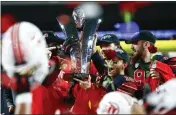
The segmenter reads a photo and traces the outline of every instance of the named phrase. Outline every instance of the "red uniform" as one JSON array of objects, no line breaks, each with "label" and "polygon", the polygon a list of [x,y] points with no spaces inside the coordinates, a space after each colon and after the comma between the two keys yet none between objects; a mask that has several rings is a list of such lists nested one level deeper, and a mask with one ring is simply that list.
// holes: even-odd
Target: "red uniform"
[{"label": "red uniform", "polygon": [[[62,112],[67,111],[65,110],[70,109],[70,106],[64,104],[63,101],[63,97],[67,96],[68,94],[68,90],[70,87],[68,82],[60,79],[61,78],[65,75],[61,73],[70,73],[70,64],[71,66],[70,60],[71,59],[67,58],[67,66],[65,70],[61,72],[60,73],[59,77],[57,72],[57,74],[53,74],[53,77],[55,78],[54,76],[58,76],[58,77],[51,86],[50,84],[46,85],[49,87],[41,86],[39,87],[33,91],[33,99],[32,110],[32,114],[54,114],[56,110],[57,109],[58,109]],[[98,93],[94,94],[98,97],[94,98],[92,97],[89,99],[93,100],[92,103],[92,109],[96,110],[94,106],[93,106],[94,104],[95,106],[93,98],[94,99],[98,100],[99,103],[100,99],[99,97],[101,97],[98,92],[101,92],[97,90],[96,91]],[[90,73],[96,76],[97,72],[97,71],[93,64],[91,62],[90,67]],[[86,97],[82,95],[84,95],[87,93],[83,91],[83,89],[80,90],[80,93],[78,88],[77,90],[76,92],[79,92],[79,97],[81,98],[81,96]],[[52,58],[56,63],[60,63],[59,61],[60,57],[56,56],[52,57]],[[95,91],[95,88],[91,88],[90,93],[91,95],[93,91],[94,93]],[[50,77],[47,78],[49,79]],[[91,109],[89,109],[90,110],[91,112]],[[48,81],[50,80],[46,80]],[[77,103],[76,104],[77,106]],[[88,105],[87,106],[88,108]]]},{"label": "red uniform", "polygon": [[90,88],[86,90],[85,90],[78,85],[80,84],[76,84],[76,85],[73,90],[73,95],[74,95],[76,99],[72,109],[72,113],[75,114],[96,114],[96,111],[100,101],[101,101],[102,98],[106,93],[105,89],[101,88],[99,88],[95,87],[92,83],[91,88]]},{"label": "red uniform", "polygon": [[[34,90],[32,91],[33,95],[32,108],[32,114],[55,114],[56,110],[59,109],[62,111],[67,108],[67,107],[63,105],[63,97],[67,95],[67,90],[69,89],[69,85],[68,82],[65,81],[60,79],[63,74],[62,73],[64,72],[60,72],[60,70],[59,68],[55,68],[55,70],[46,78],[48,78],[47,81],[42,87],[42,85],[38,87]],[[54,57],[52,58],[56,63],[60,63],[59,57]]]},{"label": "red uniform", "polygon": [[55,114],[56,110],[59,109],[61,111],[63,111],[68,108],[67,106],[63,104],[63,97],[67,95],[67,89],[69,88],[69,84],[68,83],[64,81],[60,81],[57,79],[52,85],[48,87],[42,86],[42,85],[37,88],[38,89],[33,90],[33,99],[32,110],[32,114]]},{"label": "red uniform", "polygon": [[155,91],[155,90],[160,84],[164,83],[169,80],[175,77],[174,72],[173,74],[171,67],[170,69],[169,65],[166,64],[159,61],[156,61],[155,64],[151,65],[154,66],[152,68],[156,70],[158,72],[159,72],[161,77],[159,78],[157,78],[153,79],[152,77],[148,77],[145,82],[148,83],[149,83],[150,87],[151,87],[151,91]]}]

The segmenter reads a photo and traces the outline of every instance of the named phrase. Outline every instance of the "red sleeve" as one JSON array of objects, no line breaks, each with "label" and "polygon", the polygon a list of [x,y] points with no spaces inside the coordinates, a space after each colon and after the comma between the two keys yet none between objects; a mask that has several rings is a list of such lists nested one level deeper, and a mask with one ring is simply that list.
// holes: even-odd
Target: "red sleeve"
[{"label": "red sleeve", "polygon": [[99,103],[103,97],[106,93],[106,90],[104,88],[100,87],[98,88],[94,86],[92,86],[92,88],[88,90],[88,96],[89,94],[88,99],[89,97],[87,105],[89,109],[88,110],[88,114],[92,114],[95,115],[96,113],[96,111],[98,107]]},{"label": "red sleeve", "polygon": [[96,88],[92,83],[91,87],[92,88],[90,88],[86,90],[85,90],[82,88],[80,88],[78,94],[77,92],[76,99],[74,105],[72,109],[72,112],[75,114],[93,114],[95,115],[96,113],[96,111],[98,107],[99,103],[104,95],[106,94],[106,90],[102,88]]},{"label": "red sleeve", "polygon": [[70,84],[66,81],[62,80],[58,78],[59,79],[55,79],[57,80],[52,84],[51,88],[52,86],[51,90],[52,89],[54,93],[55,91],[56,98],[64,97],[68,95],[68,89],[70,88]]},{"label": "red sleeve", "polygon": [[63,58],[62,58],[58,56],[53,56],[51,59],[55,61],[56,64],[60,65],[61,61],[64,61],[64,64],[66,64],[66,67],[63,71],[66,73],[70,73],[71,69],[71,61],[69,57]]},{"label": "red sleeve", "polygon": [[1,75],[1,84],[6,87],[8,87],[6,88],[10,87],[10,79],[7,75],[6,72],[2,72]]},{"label": "red sleeve", "polygon": [[81,88],[78,83],[77,83],[72,90],[73,90],[72,93],[73,91],[73,96],[76,98],[77,97],[79,92]]},{"label": "red sleeve", "polygon": [[152,77],[148,77],[147,79],[146,77],[146,83],[148,83],[150,87],[151,92],[152,91],[155,91],[157,87],[158,87],[160,83],[160,79],[155,78],[157,79],[152,79]]},{"label": "red sleeve", "polygon": [[72,113],[77,114],[88,114],[89,106],[88,108],[89,90],[93,89],[92,88],[92,87],[87,90],[85,90],[78,85],[80,84],[76,84],[74,88],[73,94],[75,98],[75,102],[72,109]]},{"label": "red sleeve", "polygon": [[124,93],[125,93],[129,95],[133,96],[133,95],[138,89],[137,84],[136,86],[135,82],[125,82],[116,90]]},{"label": "red sleeve", "polygon": [[170,66],[166,64],[159,61],[155,61],[155,63],[153,63],[151,68],[155,69],[158,73],[159,71],[160,76],[161,76],[160,78],[156,78],[154,79],[151,77],[146,78],[145,82],[149,84],[151,91],[155,91],[158,86],[164,82],[165,82],[175,77],[175,76],[172,71],[173,70],[169,67]]},{"label": "red sleeve", "polygon": [[162,78],[165,82],[175,77],[175,76],[172,70],[169,66],[169,65],[166,64],[159,61],[156,61],[156,65],[154,69],[159,72],[162,77]]},{"label": "red sleeve", "polygon": [[60,57],[58,56],[51,56],[53,57],[49,60],[52,60],[57,64],[61,63],[60,62]]},{"label": "red sleeve", "polygon": [[19,78],[15,76],[11,78],[9,78],[7,74],[5,73],[7,72],[2,72],[1,77],[2,82],[1,80],[1,82],[3,86],[8,88],[12,88],[14,91],[18,92],[22,93],[20,92],[28,91],[29,89],[29,85],[28,81],[29,77],[25,77],[23,76],[19,77]]},{"label": "red sleeve", "polygon": [[90,75],[97,76],[98,72],[93,62],[91,60],[90,65],[90,70],[89,71]]},{"label": "red sleeve", "polygon": [[[51,85],[56,79],[58,76],[60,72],[60,69],[58,69],[58,65],[56,64],[57,63],[51,60],[49,60],[49,64],[51,73],[50,72],[48,76],[47,76],[42,84],[42,85],[47,86]],[[56,61],[56,60],[55,59],[55,61]],[[53,69],[55,70],[52,70]]]}]

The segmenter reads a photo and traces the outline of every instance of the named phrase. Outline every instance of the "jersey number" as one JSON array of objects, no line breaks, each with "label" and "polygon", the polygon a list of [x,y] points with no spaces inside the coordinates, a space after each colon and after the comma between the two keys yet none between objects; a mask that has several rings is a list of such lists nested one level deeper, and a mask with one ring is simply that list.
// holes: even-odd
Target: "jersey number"
[{"label": "jersey number", "polygon": [[134,71],[134,80],[140,84],[143,84],[145,80],[145,71],[144,71],[141,69],[136,69],[138,70]]}]

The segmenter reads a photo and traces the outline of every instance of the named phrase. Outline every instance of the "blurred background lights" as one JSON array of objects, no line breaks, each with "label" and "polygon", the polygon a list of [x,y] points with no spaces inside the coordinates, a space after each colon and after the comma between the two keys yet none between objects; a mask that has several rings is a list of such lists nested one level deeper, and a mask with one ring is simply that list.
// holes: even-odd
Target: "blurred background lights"
[{"label": "blurred background lights", "polygon": [[82,8],[85,14],[86,18],[96,18],[101,16],[103,12],[103,10],[100,5],[96,2],[86,2],[80,5],[81,10]]},{"label": "blurred background lights", "polygon": [[11,14],[10,13],[6,13],[2,15],[1,16],[1,33],[4,33],[9,27],[13,25],[16,21],[15,17]]},{"label": "blurred background lights", "polygon": [[117,29],[118,29],[118,32],[125,33],[134,33],[139,31],[139,27],[136,22],[130,21],[132,22],[124,23],[117,23],[113,26]]}]

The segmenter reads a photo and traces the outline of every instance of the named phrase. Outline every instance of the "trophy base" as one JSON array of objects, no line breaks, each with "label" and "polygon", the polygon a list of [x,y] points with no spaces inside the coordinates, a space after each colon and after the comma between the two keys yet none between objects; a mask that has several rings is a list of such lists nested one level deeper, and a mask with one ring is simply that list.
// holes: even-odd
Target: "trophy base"
[{"label": "trophy base", "polygon": [[77,78],[78,79],[83,80],[89,77],[89,74],[85,73],[73,73],[72,76],[73,78]]},{"label": "trophy base", "polygon": [[68,73],[64,74],[63,80],[64,78],[64,80],[69,82],[73,80],[73,78],[77,78],[78,79],[83,80],[88,78],[89,74],[83,73]]}]

